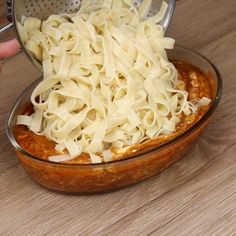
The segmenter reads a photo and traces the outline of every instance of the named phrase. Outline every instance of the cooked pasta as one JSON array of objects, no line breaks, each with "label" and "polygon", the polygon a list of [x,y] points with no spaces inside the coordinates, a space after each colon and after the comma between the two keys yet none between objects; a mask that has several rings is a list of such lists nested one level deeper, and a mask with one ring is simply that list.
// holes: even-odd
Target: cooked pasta
[{"label": "cooked pasta", "polygon": [[[33,91],[31,101],[34,106],[35,112],[29,116],[25,115],[18,116],[18,124],[26,125],[35,133],[45,136],[56,143],[56,148],[63,156],[53,156],[52,160],[56,161],[66,160],[79,156],[82,152],[89,153],[93,163],[102,162],[101,156],[106,153],[104,160],[110,160],[109,148],[113,147],[121,149],[156,137],[174,132],[179,121],[179,115],[183,113],[188,115],[196,111],[197,106],[188,101],[188,95],[186,91],[176,89],[179,84],[175,67],[168,60],[165,49],[172,49],[174,45],[174,40],[165,36],[160,22],[165,14],[167,4],[164,2],[159,12],[155,16],[145,19],[152,1],[144,0],[138,9],[134,7],[131,0],[125,0],[115,1],[109,0],[91,1],[87,0],[83,2],[78,13],[72,14],[51,15],[45,22],[34,18],[24,18],[19,27],[26,48],[43,64],[44,78]],[[69,155],[64,156],[67,149]]]}]

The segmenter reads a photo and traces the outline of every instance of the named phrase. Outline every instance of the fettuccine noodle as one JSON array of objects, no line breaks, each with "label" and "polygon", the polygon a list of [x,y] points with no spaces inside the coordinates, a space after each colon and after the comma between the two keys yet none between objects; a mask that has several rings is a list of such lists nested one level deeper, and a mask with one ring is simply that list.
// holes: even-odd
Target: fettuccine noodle
[{"label": "fettuccine noodle", "polygon": [[[31,131],[44,136],[56,143],[56,149],[62,153],[67,150],[69,154],[69,159],[79,156],[82,152],[89,153],[93,163],[101,162],[101,155],[112,147],[121,149],[161,135],[165,135],[175,132],[176,124],[180,121],[179,116],[182,112],[186,115],[196,111],[197,107],[188,101],[188,95],[186,91],[176,89],[179,83],[175,67],[168,60],[165,49],[172,49],[174,45],[174,40],[165,36],[160,22],[165,14],[167,4],[164,2],[159,12],[155,16],[145,19],[152,1],[144,0],[138,9],[134,7],[131,0],[114,1],[110,0],[91,1],[82,1],[80,11],[75,14],[52,15],[45,21],[29,17],[17,24],[23,41],[27,49],[43,64],[44,78],[34,90],[31,97],[31,101],[34,106],[35,111],[31,116],[23,115],[18,116],[18,124],[27,125]],[[68,157],[62,156],[63,161]]]}]

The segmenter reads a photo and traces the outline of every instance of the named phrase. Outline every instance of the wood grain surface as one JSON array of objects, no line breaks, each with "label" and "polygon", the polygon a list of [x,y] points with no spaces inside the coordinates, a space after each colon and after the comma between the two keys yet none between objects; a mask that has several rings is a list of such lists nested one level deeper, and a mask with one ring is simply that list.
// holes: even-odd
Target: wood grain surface
[{"label": "wood grain surface", "polygon": [[[8,114],[17,97],[28,84],[39,76],[40,72],[35,69],[24,55],[19,55],[5,64],[0,80],[0,235],[37,235],[151,235],[236,235],[236,93],[236,0],[230,0],[181,0],[177,5],[172,24],[168,32],[169,36],[176,38],[177,44],[186,46],[205,55],[217,66],[222,75],[224,85],[222,101],[209,125],[192,150],[180,161],[159,175],[133,186],[108,194],[77,196],[63,195],[48,191],[34,183],[28,176],[20,164],[6,136],[5,128]],[[6,13],[3,0],[0,0],[0,24],[3,24]],[[1,41],[12,36],[12,32],[6,36],[1,36]]]}]

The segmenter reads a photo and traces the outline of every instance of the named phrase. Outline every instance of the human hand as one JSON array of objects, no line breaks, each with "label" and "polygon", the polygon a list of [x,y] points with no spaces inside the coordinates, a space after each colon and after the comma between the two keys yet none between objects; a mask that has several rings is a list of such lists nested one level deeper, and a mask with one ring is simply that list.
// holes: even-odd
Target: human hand
[{"label": "human hand", "polygon": [[11,39],[13,40],[8,40],[10,41],[0,43],[0,73],[2,69],[2,67],[1,60],[2,60],[14,55],[18,50],[19,52],[20,46],[17,40],[15,39]]}]

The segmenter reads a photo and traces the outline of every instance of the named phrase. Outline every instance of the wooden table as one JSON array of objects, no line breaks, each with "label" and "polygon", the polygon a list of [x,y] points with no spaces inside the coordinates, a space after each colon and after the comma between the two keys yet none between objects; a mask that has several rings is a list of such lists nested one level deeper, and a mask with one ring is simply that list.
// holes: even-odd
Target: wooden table
[{"label": "wooden table", "polygon": [[[23,54],[5,64],[0,83],[0,208],[0,235],[54,235],[176,235],[236,235],[236,90],[236,0],[182,0],[177,4],[175,14],[168,34],[176,39],[177,43],[202,53],[212,61],[219,69],[223,78],[224,88],[222,101],[211,122],[197,143],[194,149],[183,159],[159,175],[141,183],[115,192],[100,195],[82,196],[63,195],[48,191],[34,183],[28,176],[20,164],[6,136],[5,128],[8,113],[17,97],[24,88],[40,74],[29,62]],[[2,14],[3,1],[1,0],[0,10]]]}]

